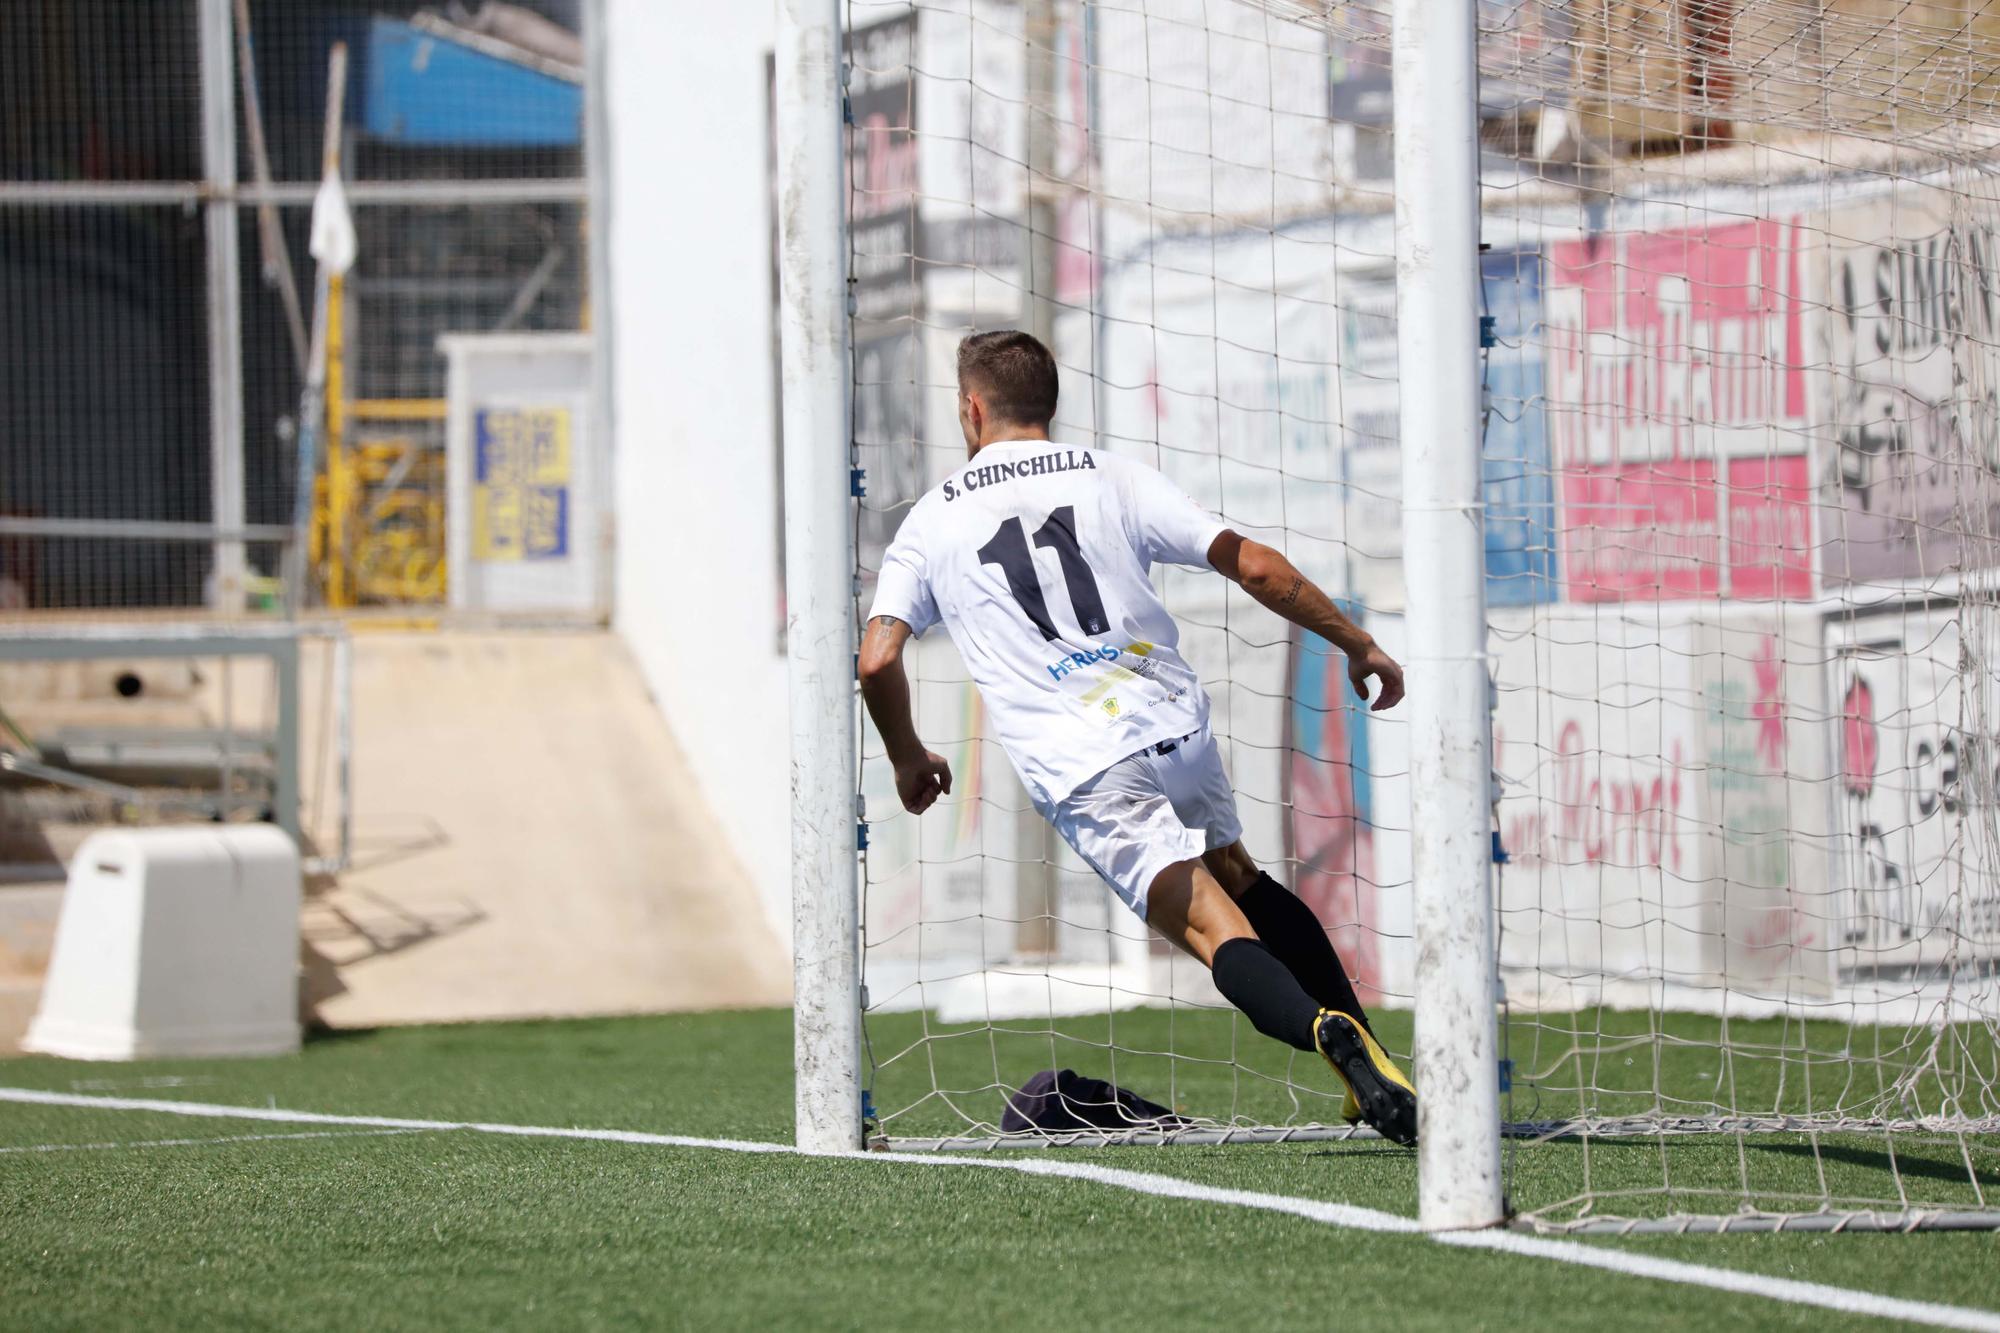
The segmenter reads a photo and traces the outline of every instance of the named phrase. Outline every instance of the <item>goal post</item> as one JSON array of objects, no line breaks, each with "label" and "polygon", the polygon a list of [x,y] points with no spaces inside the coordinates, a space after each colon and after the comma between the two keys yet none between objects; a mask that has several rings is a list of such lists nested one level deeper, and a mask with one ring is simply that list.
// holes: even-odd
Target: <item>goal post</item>
[{"label": "goal post", "polygon": [[[853,619],[906,512],[965,457],[955,418],[954,347],[973,330],[1028,327],[1050,342],[1062,376],[1054,438],[1152,465],[1235,530],[1280,548],[1409,670],[1407,701],[1378,714],[1353,695],[1337,655],[1204,570],[1154,572],[1205,689],[1249,851],[1321,921],[1386,1049],[1411,1069],[1423,1104],[1415,1211],[1429,1229],[1507,1224],[1553,1232],[2000,1228],[2000,228],[2000,15],[1942,0],[840,0],[843,97],[802,110],[792,41],[778,52],[787,440],[789,559],[798,797],[800,1142],[908,1150],[1362,1139],[1324,1062],[1257,1035],[1196,965],[1152,935],[1058,839],[1045,838],[949,636],[932,632],[906,651],[919,733],[953,767],[954,788],[919,820],[900,809],[881,743],[853,705]],[[1067,1072],[1138,1093],[1175,1119],[1086,1104],[1097,1123],[1035,1123],[1018,1096]],[[793,153],[846,116],[837,195],[800,208]],[[829,304],[810,322],[790,285],[841,206]],[[837,338],[838,385],[808,352]]]},{"label": "goal post", "polygon": [[1491,892],[1490,727],[1485,637],[1480,379],[1479,173],[1476,0],[1396,0],[1393,31],[1394,162],[1398,181],[1424,181],[1425,190],[1398,189],[1394,207],[1398,364],[1424,369],[1401,380],[1403,561],[1405,569],[1412,879],[1417,970],[1415,992],[1415,1080],[1419,1095],[1419,1217],[1428,1230],[1491,1226],[1503,1220]]},{"label": "goal post", "polygon": [[799,1148],[826,1154],[861,1147],[860,994],[858,982],[854,650],[854,563],[848,382],[840,20],[839,0],[782,0],[779,6],[774,75],[779,297],[786,530],[786,627],[792,748],[790,818],[795,1014],[795,1136]]}]

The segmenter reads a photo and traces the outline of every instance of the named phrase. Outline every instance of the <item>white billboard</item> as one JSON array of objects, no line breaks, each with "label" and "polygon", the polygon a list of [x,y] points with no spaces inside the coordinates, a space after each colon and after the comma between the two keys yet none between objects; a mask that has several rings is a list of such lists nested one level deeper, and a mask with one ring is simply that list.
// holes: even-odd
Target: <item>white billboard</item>
[{"label": "white billboard", "polygon": [[1839,911],[1836,921],[1842,977],[1944,983],[2000,956],[2000,680],[2000,625],[1993,607],[1971,603],[1952,608],[1884,611],[1833,624],[1830,628],[1832,716],[1839,742],[1833,800],[1837,811]]}]

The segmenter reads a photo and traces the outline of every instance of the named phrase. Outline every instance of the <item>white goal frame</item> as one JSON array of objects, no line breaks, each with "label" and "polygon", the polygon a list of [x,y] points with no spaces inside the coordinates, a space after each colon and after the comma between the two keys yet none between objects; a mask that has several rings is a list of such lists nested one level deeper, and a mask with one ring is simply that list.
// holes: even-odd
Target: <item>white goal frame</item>
[{"label": "white goal frame", "polygon": [[778,166],[779,301],[786,530],[787,643],[792,750],[790,819],[795,1011],[795,1131],[798,1147],[814,1154],[858,1151],[862,1141],[858,904],[854,572],[844,239],[841,22],[838,0],[780,0],[775,57],[775,136]]},{"label": "white goal frame", "polygon": [[[1396,0],[1393,43],[1397,178],[1428,182],[1421,196],[1398,194],[1395,221],[1400,357],[1431,372],[1404,394],[1403,508],[1407,554],[1415,926],[1418,955],[1416,1066],[1420,1101],[1420,1221],[1430,1230],[1493,1226],[1503,1221],[1490,860],[1490,720],[1484,620],[1479,349],[1479,290],[1476,0]],[[841,7],[837,0],[781,0],[774,62],[792,767],[791,813],[797,1145],[813,1153],[858,1150],[863,1130],[859,1020],[854,564],[843,174]]]}]

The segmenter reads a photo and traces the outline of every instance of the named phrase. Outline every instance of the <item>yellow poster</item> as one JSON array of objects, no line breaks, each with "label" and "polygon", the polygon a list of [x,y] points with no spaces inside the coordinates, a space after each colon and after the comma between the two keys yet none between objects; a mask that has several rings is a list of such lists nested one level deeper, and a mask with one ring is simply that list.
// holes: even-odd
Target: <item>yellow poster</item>
[{"label": "yellow poster", "polygon": [[473,499],[473,553],[476,560],[500,562],[562,558],[569,554],[570,479],[570,412],[562,407],[485,408],[476,412],[476,442]]}]

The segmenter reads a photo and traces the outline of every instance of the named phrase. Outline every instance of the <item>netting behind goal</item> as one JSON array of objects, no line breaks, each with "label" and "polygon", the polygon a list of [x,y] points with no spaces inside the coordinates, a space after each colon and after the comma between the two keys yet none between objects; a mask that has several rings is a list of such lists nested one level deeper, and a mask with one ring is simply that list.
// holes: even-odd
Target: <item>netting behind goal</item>
[{"label": "netting behind goal", "polygon": [[[2000,182],[2000,6],[1756,0],[1481,5],[1482,301],[1465,319],[1484,351],[1486,592],[1493,683],[1495,892],[1509,1202],[1542,1227],[2000,1225]],[[1056,436],[1153,463],[1241,532],[1281,548],[1399,656],[1404,605],[1397,402],[1423,367],[1398,367],[1387,5],[1158,2],[849,3],[852,334],[862,602],[900,515],[964,454],[953,412],[952,349],[973,328],[1028,326],[1052,342],[1064,374]],[[1004,1132],[1005,1095],[1042,1069],[1074,1068],[1172,1106],[1192,1127],[1092,1130],[1058,1142],[1347,1135],[1329,1071],[1262,1038],[1221,1002],[1201,969],[1149,936],[1034,815],[943,633],[916,647],[919,729],[959,774],[953,796],[919,821],[901,813],[871,732],[860,773],[867,821],[863,965],[873,1133],[893,1146],[1051,1142]],[[1208,686],[1251,852],[1319,913],[1393,1051],[1408,1053],[1412,975],[1407,734],[1396,713],[1365,713],[1327,653],[1211,574],[1164,570],[1161,585]]]}]

